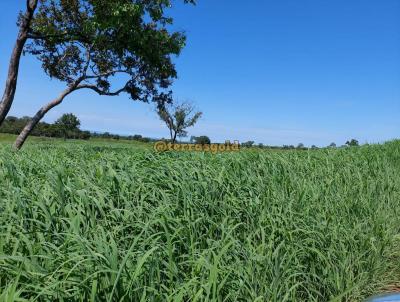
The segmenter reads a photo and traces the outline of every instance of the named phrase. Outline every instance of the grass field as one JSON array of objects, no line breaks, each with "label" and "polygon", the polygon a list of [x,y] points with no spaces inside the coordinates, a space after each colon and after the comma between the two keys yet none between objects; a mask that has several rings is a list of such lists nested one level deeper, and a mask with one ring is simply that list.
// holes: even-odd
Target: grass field
[{"label": "grass field", "polygon": [[221,154],[185,153],[155,153],[147,146],[124,143],[87,142],[83,143],[57,141],[49,143],[32,139],[21,153],[11,152],[8,139],[3,136],[0,146],[0,301],[202,301],[361,301],[371,293],[394,286],[400,279],[400,142],[346,149],[302,151],[245,151]]}]

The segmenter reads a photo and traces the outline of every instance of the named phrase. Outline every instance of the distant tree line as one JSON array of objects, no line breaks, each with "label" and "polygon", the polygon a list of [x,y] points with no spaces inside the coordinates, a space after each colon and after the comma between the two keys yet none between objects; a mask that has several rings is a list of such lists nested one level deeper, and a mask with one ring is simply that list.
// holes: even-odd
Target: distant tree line
[{"label": "distant tree line", "polygon": [[[294,150],[303,150],[314,149],[312,150],[323,148],[325,147],[318,147],[315,145],[310,146],[312,147],[307,147],[302,143],[300,143],[296,146],[292,145],[274,146],[264,145],[263,143],[259,143],[257,146],[254,141],[248,141],[241,143],[241,147],[249,148],[272,149]],[[360,146],[359,141],[355,139],[353,139],[346,141],[346,143],[340,148],[347,147],[355,147]],[[326,147],[332,149],[337,148],[337,144],[333,142]]]},{"label": "distant tree line", "polygon": [[[91,137],[91,133],[88,131],[83,131],[79,129],[80,123],[78,119],[74,121],[75,123],[70,124],[71,120],[69,119],[76,117],[70,114],[66,114],[61,117],[54,124],[43,122],[38,123],[37,127],[32,131],[32,135],[36,136],[47,137],[70,139],[88,139]],[[25,116],[20,118],[12,116],[8,116],[4,121],[0,128],[0,132],[5,133],[19,135],[25,126],[31,119],[31,117]]]},{"label": "distant tree line", "polygon": [[[149,138],[138,134],[132,135],[120,135],[107,132],[102,133],[86,131],[80,129],[80,121],[73,113],[64,114],[53,123],[39,122],[32,132],[33,136],[47,137],[51,138],[80,139],[87,140],[91,138],[95,138],[119,140],[129,140],[147,143],[158,141],[159,139]],[[25,116],[20,118],[12,116],[8,116],[0,127],[0,133],[5,133],[18,135],[23,129],[27,122],[31,121],[31,117]],[[300,143],[296,146],[292,145],[274,146],[265,145],[261,143],[257,144],[253,141],[248,141],[241,143],[241,147],[248,148],[273,149],[290,150],[297,150],[320,149],[316,146],[307,147],[302,143]],[[204,135],[200,136],[190,136],[190,143],[206,145],[211,143],[210,137]],[[359,142],[355,139],[350,139],[341,147],[355,147],[359,146]],[[332,143],[326,147],[329,148],[337,148],[336,143]],[[173,142],[175,137],[173,135],[171,139],[160,139],[165,141]],[[181,143],[176,141],[173,143]]]},{"label": "distant tree line", "polygon": [[91,132],[90,134],[92,138],[112,139],[117,140],[131,140],[146,143],[158,141],[158,139],[151,138],[147,137],[143,137],[143,136],[138,134],[132,135],[123,135],[113,134],[109,132],[100,133],[96,132]]},{"label": "distant tree line", "polygon": [[[86,140],[93,138],[113,139],[118,140],[122,139],[127,140],[131,140],[143,142],[151,142],[157,140],[137,134],[136,135],[124,136],[107,132],[101,133],[86,131],[80,129],[80,120],[74,115],[70,113],[63,115],[53,123],[39,122],[32,132],[33,137],[34,136],[54,138],[75,139],[81,139]],[[0,127],[0,133],[4,133],[18,135],[20,134],[24,127],[32,118],[27,116],[20,117],[8,116]]]}]

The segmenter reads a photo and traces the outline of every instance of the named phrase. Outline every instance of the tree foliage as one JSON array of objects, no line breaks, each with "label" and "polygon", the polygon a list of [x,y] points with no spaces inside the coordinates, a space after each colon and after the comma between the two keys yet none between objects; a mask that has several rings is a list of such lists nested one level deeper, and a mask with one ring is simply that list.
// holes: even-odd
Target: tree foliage
[{"label": "tree foliage", "polygon": [[350,139],[352,140],[346,142],[346,146],[347,145],[351,147],[355,146],[359,146],[359,144],[358,140],[354,139]]},{"label": "tree foliage", "polygon": [[303,143],[299,143],[296,148],[296,149],[301,150],[305,150],[306,149]]},{"label": "tree foliage", "polygon": [[211,141],[209,137],[204,135],[202,136],[195,137],[194,136],[193,141],[195,144],[207,145],[211,144]]},{"label": "tree foliage", "polygon": [[64,114],[54,123],[59,126],[64,128],[70,131],[79,129],[80,125],[81,124],[79,119],[73,114],[71,113],[67,113],[69,114]]},{"label": "tree foliage", "polygon": [[[71,0],[57,1],[43,0],[32,23],[32,31],[30,35],[33,39],[27,48],[26,52],[35,55],[42,63],[43,70],[51,77],[58,79],[78,88],[89,88],[102,95],[117,95],[122,92],[128,93],[133,100],[149,101],[157,95],[159,88],[167,88],[176,76],[176,71],[170,55],[178,55],[185,43],[185,37],[183,33],[177,32],[168,32],[166,25],[172,24],[172,19],[164,16],[164,10],[172,3],[162,0],[144,0],[140,1],[122,0]],[[123,75],[125,80],[123,85],[112,91],[112,83],[109,79],[116,75]]]},{"label": "tree foliage", "polygon": [[248,147],[249,148],[253,146],[255,142],[253,141],[249,141],[241,143],[241,146],[244,147]]},{"label": "tree foliage", "polygon": [[67,138],[67,134],[70,132],[79,131],[80,122],[78,118],[73,114],[71,113],[67,113],[69,114],[63,114],[55,123],[55,124],[59,129],[59,130],[63,135],[65,139]]}]

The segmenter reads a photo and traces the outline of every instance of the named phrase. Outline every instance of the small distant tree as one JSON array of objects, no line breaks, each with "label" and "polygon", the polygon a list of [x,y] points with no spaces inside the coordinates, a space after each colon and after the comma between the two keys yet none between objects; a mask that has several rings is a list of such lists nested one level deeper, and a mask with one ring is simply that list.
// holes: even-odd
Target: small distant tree
[{"label": "small distant tree", "polygon": [[253,141],[249,141],[242,143],[241,146],[250,148],[251,147],[253,146],[255,142]]},{"label": "small distant tree", "polygon": [[295,149],[295,146],[293,145],[284,145],[283,148],[284,149],[288,150]]},{"label": "small distant tree", "polygon": [[297,149],[301,150],[305,148],[304,144],[303,143],[299,143],[297,147]]},{"label": "small distant tree", "polygon": [[70,131],[77,130],[78,130],[81,124],[79,119],[72,113],[67,113],[69,114],[64,114],[57,120],[56,120],[55,124],[63,127]]},{"label": "small distant tree", "polygon": [[211,144],[211,141],[209,137],[207,136],[198,136],[200,137],[195,137],[194,141],[196,144],[207,145]]},{"label": "small distant tree", "polygon": [[141,141],[143,139],[142,135],[136,134],[131,138],[136,141]]},{"label": "small distant tree", "polygon": [[336,148],[337,147],[336,143],[333,142],[327,147],[332,148]]},{"label": "small distant tree", "polygon": [[88,140],[90,139],[91,135],[89,131],[81,131],[78,133],[78,137],[79,139]]},{"label": "small distant tree", "polygon": [[167,126],[169,130],[171,142],[174,144],[176,141],[177,137],[186,137],[188,132],[185,130],[195,125],[202,115],[202,112],[196,111],[193,105],[187,102],[180,103],[176,103],[176,104],[171,101],[163,104],[157,107],[157,113],[159,117]]},{"label": "small distant tree", "polygon": [[315,145],[313,145],[312,144],[311,149],[315,150],[319,148]]},{"label": "small distant tree", "polygon": [[66,114],[63,114],[55,123],[55,124],[58,128],[60,132],[63,136],[65,140],[66,139],[69,133],[78,132],[79,130],[80,125],[80,121],[74,114],[70,113]]},{"label": "small distant tree", "polygon": [[259,143],[258,146],[258,147],[262,149],[263,147],[264,149],[264,144],[263,143]]},{"label": "small distant tree", "polygon": [[359,144],[358,140],[354,139],[350,139],[352,140],[346,142],[346,145],[352,147],[359,146]]}]

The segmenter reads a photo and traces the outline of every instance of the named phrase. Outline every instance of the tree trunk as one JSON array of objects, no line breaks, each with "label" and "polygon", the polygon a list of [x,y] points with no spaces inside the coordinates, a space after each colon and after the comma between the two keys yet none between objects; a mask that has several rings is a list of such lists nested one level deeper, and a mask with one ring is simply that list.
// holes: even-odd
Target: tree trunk
[{"label": "tree trunk", "polygon": [[173,139],[172,140],[172,144],[175,144],[177,135],[177,132],[174,132]]},{"label": "tree trunk", "polygon": [[62,92],[59,97],[58,97],[46,105],[41,108],[35,115],[26,125],[21,132],[17,138],[13,146],[16,150],[20,150],[22,146],[31,132],[38,123],[44,116],[47,112],[56,106],[60,104],[61,104],[65,97],[76,89],[76,85],[72,85]]},{"label": "tree trunk", "polygon": [[33,16],[37,6],[38,0],[27,0],[27,10],[23,17],[23,19],[21,22],[19,31],[17,39],[10,59],[7,79],[5,88],[3,96],[0,103],[0,126],[1,126],[11,107],[15,94],[17,83],[18,74],[21,55],[26,42],[28,38],[28,34]]}]

